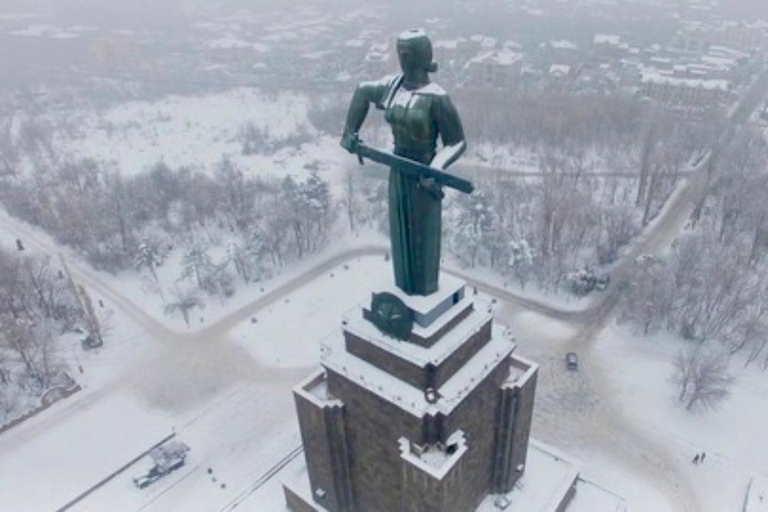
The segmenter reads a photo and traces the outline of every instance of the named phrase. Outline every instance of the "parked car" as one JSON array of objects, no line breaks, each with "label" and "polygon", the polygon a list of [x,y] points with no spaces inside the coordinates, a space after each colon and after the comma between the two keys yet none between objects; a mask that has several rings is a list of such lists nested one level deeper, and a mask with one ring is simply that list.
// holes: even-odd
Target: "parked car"
[{"label": "parked car", "polygon": [[594,289],[598,291],[604,291],[608,288],[611,279],[610,275],[606,273],[601,275],[597,277],[595,284]]},{"label": "parked car", "polygon": [[577,353],[572,352],[567,353],[565,358],[567,369],[572,370],[578,370],[578,365],[579,365]]}]

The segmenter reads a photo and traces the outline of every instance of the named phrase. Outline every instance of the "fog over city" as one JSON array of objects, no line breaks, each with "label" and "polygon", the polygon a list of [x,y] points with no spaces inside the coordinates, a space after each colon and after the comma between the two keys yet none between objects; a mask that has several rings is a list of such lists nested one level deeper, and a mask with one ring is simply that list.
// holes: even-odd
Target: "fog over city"
[{"label": "fog over city", "polygon": [[0,0],[0,511],[248,511],[613,512],[768,512],[768,0],[301,0]]}]

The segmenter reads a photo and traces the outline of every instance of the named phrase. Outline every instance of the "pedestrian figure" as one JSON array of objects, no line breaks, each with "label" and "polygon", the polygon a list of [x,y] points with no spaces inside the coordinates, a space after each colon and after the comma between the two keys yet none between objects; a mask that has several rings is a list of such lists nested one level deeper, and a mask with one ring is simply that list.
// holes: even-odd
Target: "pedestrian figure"
[{"label": "pedestrian figure", "polygon": [[700,455],[697,453],[693,459],[693,461],[691,461],[695,464],[698,464],[700,459]]},{"label": "pedestrian figure", "polygon": [[704,463],[703,462],[706,456],[706,453],[704,452],[701,453],[700,462]]}]

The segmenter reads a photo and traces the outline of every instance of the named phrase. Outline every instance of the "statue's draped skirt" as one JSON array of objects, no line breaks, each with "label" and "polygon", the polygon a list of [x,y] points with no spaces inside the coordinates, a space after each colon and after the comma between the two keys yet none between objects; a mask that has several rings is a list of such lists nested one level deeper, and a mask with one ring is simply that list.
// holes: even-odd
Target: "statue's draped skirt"
[{"label": "statue's draped skirt", "polygon": [[418,180],[400,172],[396,167],[392,167],[389,179],[389,213],[392,248],[392,258],[397,286],[410,295],[427,295],[437,290],[440,261],[441,233],[441,200],[419,184]]}]

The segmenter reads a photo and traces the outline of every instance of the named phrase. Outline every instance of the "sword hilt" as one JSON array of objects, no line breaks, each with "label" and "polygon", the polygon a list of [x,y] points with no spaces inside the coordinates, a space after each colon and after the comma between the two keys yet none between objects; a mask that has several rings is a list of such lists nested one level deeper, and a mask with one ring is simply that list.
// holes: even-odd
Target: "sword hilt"
[{"label": "sword hilt", "polygon": [[360,151],[360,147],[363,143],[359,136],[356,134],[354,135],[355,147],[355,153],[357,156],[360,165],[364,165],[364,160],[362,155]]}]

